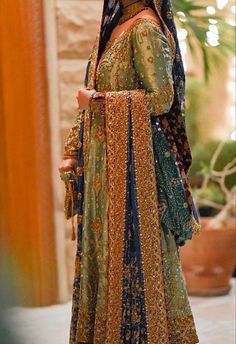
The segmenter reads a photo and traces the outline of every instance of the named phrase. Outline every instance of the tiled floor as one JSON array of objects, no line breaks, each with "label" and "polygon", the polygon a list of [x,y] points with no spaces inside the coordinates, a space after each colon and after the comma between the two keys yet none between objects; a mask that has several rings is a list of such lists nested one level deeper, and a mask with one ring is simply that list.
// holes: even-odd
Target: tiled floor
[{"label": "tiled floor", "polygon": [[[16,308],[9,310],[11,322],[11,329],[14,329],[14,333],[18,339],[17,344],[68,344],[68,336],[70,319],[71,303],[63,305],[58,305],[50,307],[29,309],[23,308]],[[225,296],[210,298],[200,298],[194,297],[190,298],[191,303],[201,344],[235,344],[235,284],[232,279],[232,288],[230,294]]]}]

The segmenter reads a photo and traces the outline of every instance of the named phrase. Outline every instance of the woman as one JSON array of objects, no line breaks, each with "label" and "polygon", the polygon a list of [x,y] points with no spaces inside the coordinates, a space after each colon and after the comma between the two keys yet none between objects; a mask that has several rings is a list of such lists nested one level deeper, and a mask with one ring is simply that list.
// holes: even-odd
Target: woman
[{"label": "woman", "polygon": [[79,91],[78,98],[80,112],[75,125],[71,130],[65,145],[64,159],[59,169],[62,174],[71,169],[78,171],[78,241],[74,284],[70,344],[87,343],[103,344],[136,343],[159,344],[196,344],[198,340],[180,265],[178,247],[184,244],[200,228],[198,214],[193,202],[187,176],[192,159],[185,128],[184,109],[184,72],[171,7],[169,0],[138,1],[134,0],[105,0],[100,31],[88,63],[85,83],[87,88]]}]

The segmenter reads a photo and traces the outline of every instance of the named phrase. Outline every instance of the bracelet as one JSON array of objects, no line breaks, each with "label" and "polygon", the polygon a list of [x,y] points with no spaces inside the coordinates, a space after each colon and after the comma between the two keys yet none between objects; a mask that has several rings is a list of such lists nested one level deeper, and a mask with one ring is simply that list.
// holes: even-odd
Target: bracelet
[{"label": "bracelet", "polygon": [[77,160],[77,155],[63,155],[63,160],[70,159],[72,159]]}]

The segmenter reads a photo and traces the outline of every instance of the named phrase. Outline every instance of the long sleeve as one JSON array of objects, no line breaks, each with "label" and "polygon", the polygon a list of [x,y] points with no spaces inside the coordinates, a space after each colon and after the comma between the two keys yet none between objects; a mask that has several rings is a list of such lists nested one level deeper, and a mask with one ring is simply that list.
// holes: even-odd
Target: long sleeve
[{"label": "long sleeve", "polygon": [[82,144],[81,143],[79,140],[79,131],[81,124],[83,120],[83,111],[79,111],[78,115],[77,115],[73,125],[71,129],[70,130],[64,145],[64,151],[63,158],[66,159],[77,159],[78,153],[78,151]]},{"label": "long sleeve", "polygon": [[149,113],[157,115],[168,113],[173,102],[174,96],[172,69],[172,61],[169,44],[160,26],[149,23],[145,23],[145,26],[141,25],[136,28],[133,33],[133,39],[134,65],[141,88],[144,88],[147,92]]},{"label": "long sleeve", "polygon": [[[174,93],[172,71],[172,59],[170,49],[167,38],[162,31],[161,27],[152,22],[146,21],[140,25],[137,25],[132,32],[131,45],[132,43],[133,58],[132,58],[138,84],[138,88],[128,91],[135,92],[139,89],[144,89],[149,113],[153,115],[161,115],[169,112],[174,99]],[[105,97],[105,93],[101,92],[96,92],[90,102],[90,110],[94,112],[103,110],[103,100]]]}]

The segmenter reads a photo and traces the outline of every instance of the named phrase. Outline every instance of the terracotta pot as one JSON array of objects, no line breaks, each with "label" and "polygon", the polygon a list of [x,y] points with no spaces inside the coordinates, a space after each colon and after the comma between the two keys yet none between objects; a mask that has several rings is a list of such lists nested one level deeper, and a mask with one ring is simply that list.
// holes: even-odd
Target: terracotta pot
[{"label": "terracotta pot", "polygon": [[236,244],[236,224],[235,219],[229,219],[224,227],[217,229],[210,228],[208,224],[211,218],[201,218],[202,228],[200,236],[194,236],[192,240],[186,243],[187,244],[180,249],[180,255],[184,274],[188,291],[190,295],[205,296],[223,295],[228,293],[230,289],[230,279],[232,276],[236,262],[236,254],[235,250]]}]

